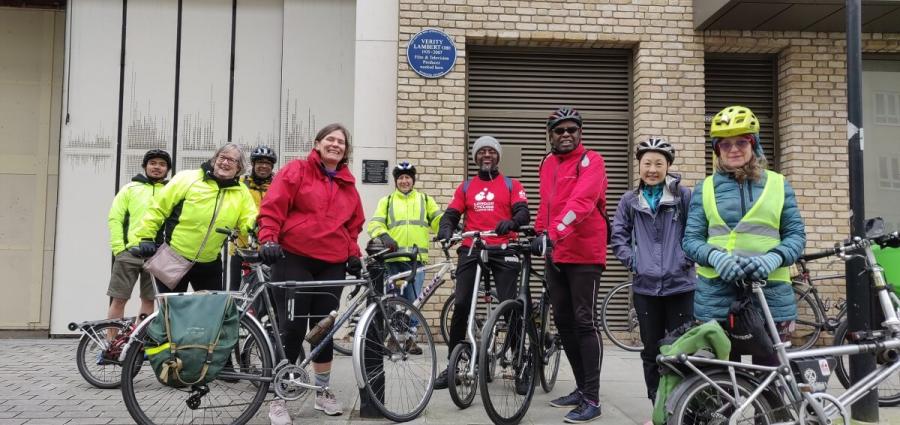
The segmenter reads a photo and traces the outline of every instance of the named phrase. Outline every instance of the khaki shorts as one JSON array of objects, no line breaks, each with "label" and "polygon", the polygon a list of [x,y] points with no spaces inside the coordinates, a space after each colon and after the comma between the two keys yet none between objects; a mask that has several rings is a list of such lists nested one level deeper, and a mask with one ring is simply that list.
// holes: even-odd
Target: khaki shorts
[{"label": "khaki shorts", "polygon": [[131,296],[135,282],[140,276],[140,298],[148,300],[153,300],[155,296],[155,291],[152,285],[152,281],[149,274],[142,269],[143,263],[142,259],[134,256],[126,250],[116,256],[114,262],[107,295],[113,298],[128,300]]}]

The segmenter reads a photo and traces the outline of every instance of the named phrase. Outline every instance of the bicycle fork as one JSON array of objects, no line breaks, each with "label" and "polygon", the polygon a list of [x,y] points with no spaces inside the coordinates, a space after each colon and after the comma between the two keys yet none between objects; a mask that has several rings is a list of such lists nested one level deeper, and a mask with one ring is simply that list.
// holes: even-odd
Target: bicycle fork
[{"label": "bicycle fork", "polygon": [[[478,303],[478,290],[481,282],[482,268],[480,264],[476,266],[475,279],[472,292],[471,302],[469,308],[469,313],[468,317],[466,335],[471,347],[471,356],[465,375],[471,379],[475,379],[477,359],[478,353],[474,328],[476,311]],[[479,256],[486,257],[486,251],[482,250]],[[484,257],[482,260],[486,260]]]}]

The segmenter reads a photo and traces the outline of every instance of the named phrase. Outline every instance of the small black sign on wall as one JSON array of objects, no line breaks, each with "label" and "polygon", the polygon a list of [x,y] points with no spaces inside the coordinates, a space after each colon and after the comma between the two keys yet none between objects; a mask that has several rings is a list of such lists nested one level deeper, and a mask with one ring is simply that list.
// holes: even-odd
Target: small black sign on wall
[{"label": "small black sign on wall", "polygon": [[387,175],[388,161],[386,160],[362,160],[363,183],[386,184],[388,183]]}]

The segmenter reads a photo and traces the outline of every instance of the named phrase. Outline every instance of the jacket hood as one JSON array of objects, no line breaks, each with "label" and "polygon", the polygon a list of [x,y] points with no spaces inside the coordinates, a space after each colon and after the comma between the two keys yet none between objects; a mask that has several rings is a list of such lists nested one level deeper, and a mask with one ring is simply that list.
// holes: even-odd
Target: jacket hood
[{"label": "jacket hood", "polygon": [[[681,201],[681,197],[679,188],[680,186],[681,176],[677,174],[668,173],[665,180],[662,197],[660,200],[660,205],[674,205]],[[636,207],[637,207],[644,211],[649,211],[649,205],[645,198],[642,196],[641,191],[644,186],[642,180],[633,191],[635,195]]]},{"label": "jacket hood", "polygon": [[164,184],[164,185],[168,183],[168,179],[164,179],[156,181],[153,181],[149,179],[146,175],[142,174],[136,174],[131,180],[131,181],[145,184],[152,184],[159,183]]},{"label": "jacket hood", "polygon": [[204,173],[204,180],[214,180],[218,185],[220,189],[226,188],[239,185],[239,177],[237,176],[231,179],[220,179],[216,177],[213,173],[213,168],[209,161],[208,161],[201,164],[201,169]]},{"label": "jacket hood", "polygon": [[[345,160],[338,163],[334,177],[334,179],[349,184],[355,184],[355,179],[347,166]],[[307,158],[307,160],[316,165],[319,170],[325,175],[327,175],[325,166],[318,151],[313,148]]]}]

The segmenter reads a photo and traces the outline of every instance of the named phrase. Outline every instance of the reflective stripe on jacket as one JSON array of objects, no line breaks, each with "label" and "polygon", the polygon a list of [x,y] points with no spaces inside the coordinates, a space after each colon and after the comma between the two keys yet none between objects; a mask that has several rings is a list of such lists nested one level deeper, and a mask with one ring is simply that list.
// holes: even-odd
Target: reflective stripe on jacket
[{"label": "reflective stripe on jacket", "polygon": [[[139,226],[135,231],[136,238],[130,242],[129,247],[137,245],[140,240],[152,239],[164,222],[169,232],[166,237],[168,243],[174,251],[188,259],[203,263],[211,262],[217,259],[226,236],[215,231],[216,228],[238,228],[245,233],[251,229],[255,222],[257,209],[247,187],[238,183],[222,187],[213,179],[207,177],[203,169],[179,171],[157,196],[152,207],[147,210]],[[198,253],[217,206],[219,211],[203,251]]]},{"label": "reflective stripe on jacket", "polygon": [[152,204],[155,196],[162,190],[166,183],[165,181],[157,182],[152,182],[144,175],[138,174],[116,194],[110,209],[108,217],[108,226],[110,234],[109,242],[113,255],[117,255],[122,252],[133,238],[132,232],[140,221],[144,213]]},{"label": "reflective stripe on jacket", "polygon": [[[401,252],[410,252],[414,245],[420,250],[419,261],[428,262],[428,247],[430,243],[430,232],[437,232],[438,226],[442,213],[434,199],[423,193],[413,190],[406,194],[396,189],[393,193],[380,200],[373,215],[368,224],[367,231],[370,237],[374,238],[387,232],[397,243]],[[404,258],[395,258],[387,261],[409,261]]]},{"label": "reflective stripe on jacket", "polygon": [[[780,230],[780,220],[785,198],[784,185],[784,177],[780,174],[766,170],[767,179],[761,196],[733,229],[724,222],[717,209],[712,176],[708,176],[703,182],[703,204],[708,223],[708,234],[707,243],[735,255],[746,257],[763,255],[781,243]],[[787,267],[780,267],[771,272],[768,280],[782,282],[790,282],[790,274]],[[718,277],[718,274],[712,266],[703,266],[698,269],[698,274],[709,279]]]}]

